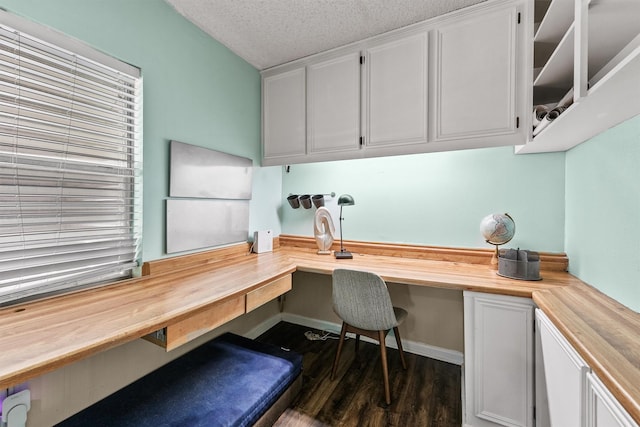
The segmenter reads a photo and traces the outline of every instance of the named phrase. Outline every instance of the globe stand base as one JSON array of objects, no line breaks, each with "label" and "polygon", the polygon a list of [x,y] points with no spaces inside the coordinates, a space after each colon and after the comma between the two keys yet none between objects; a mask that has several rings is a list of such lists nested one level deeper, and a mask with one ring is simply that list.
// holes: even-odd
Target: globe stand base
[{"label": "globe stand base", "polygon": [[498,265],[499,249],[499,245],[495,245],[495,250],[492,256],[492,258],[490,264],[493,269],[498,270]]}]

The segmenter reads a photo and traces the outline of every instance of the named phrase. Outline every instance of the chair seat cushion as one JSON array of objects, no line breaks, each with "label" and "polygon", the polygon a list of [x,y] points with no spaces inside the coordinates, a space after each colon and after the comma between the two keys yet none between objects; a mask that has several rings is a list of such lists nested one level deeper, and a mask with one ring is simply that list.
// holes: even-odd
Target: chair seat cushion
[{"label": "chair seat cushion", "polygon": [[278,398],[296,378],[302,370],[302,357],[298,354],[232,334],[227,333],[189,352],[59,424],[64,427],[79,426],[157,427],[164,426],[191,426],[248,426],[253,424]]}]

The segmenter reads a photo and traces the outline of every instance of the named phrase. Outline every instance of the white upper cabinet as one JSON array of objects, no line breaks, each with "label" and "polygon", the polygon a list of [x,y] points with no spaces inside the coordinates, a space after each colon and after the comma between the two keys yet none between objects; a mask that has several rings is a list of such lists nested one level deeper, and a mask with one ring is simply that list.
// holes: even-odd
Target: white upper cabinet
[{"label": "white upper cabinet", "polygon": [[518,79],[519,25],[524,25],[518,7],[509,7],[479,13],[440,27],[436,31],[433,125],[434,141],[489,138],[485,145],[504,145],[505,140],[513,144],[517,143],[518,137],[524,140],[524,133],[520,130],[518,104],[524,94],[521,90],[522,85]]},{"label": "white upper cabinet", "polygon": [[519,153],[565,151],[640,113],[640,86],[637,82],[640,74],[640,0],[608,0],[604,1],[570,0],[535,0],[536,18],[539,23],[534,39],[534,70],[532,112],[534,107],[551,109],[562,107],[559,115],[547,116],[534,130],[527,144],[515,149]]},{"label": "white upper cabinet", "polygon": [[352,52],[324,60],[308,66],[307,121],[308,148],[312,158],[317,153],[352,151],[359,149],[361,132],[360,131],[360,52]]},{"label": "white upper cabinet", "polygon": [[306,94],[305,68],[301,67],[282,73],[271,75],[263,76],[262,95],[263,155],[263,159],[273,159],[276,163],[279,158],[287,158],[298,157],[303,158],[306,153]]},{"label": "white upper cabinet", "polygon": [[366,111],[366,127],[365,146],[372,147],[421,143],[427,143],[428,69],[428,32],[422,31],[417,34],[372,46],[365,51],[367,96]]},{"label": "white upper cabinet", "polygon": [[[525,144],[528,134],[520,124],[522,115],[529,111],[531,103],[531,46],[531,24],[527,18],[530,9],[528,0],[490,0],[452,13],[263,71],[263,165],[269,165],[371,157],[507,145]],[[300,140],[300,130],[306,125],[304,145]],[[284,74],[283,81],[278,81],[278,74]],[[298,86],[305,80],[305,88]]]}]

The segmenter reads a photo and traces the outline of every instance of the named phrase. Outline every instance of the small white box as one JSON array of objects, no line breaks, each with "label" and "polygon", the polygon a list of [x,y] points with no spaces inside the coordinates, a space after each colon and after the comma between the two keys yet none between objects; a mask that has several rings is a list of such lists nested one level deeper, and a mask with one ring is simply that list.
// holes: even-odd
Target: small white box
[{"label": "small white box", "polygon": [[265,230],[261,231],[254,231],[254,237],[253,252],[257,253],[270,252],[273,250],[273,239],[271,230]]}]

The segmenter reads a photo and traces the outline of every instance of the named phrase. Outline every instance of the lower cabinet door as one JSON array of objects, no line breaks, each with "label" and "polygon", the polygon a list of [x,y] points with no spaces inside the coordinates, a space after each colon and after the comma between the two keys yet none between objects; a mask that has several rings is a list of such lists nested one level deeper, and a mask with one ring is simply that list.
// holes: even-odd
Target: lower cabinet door
[{"label": "lower cabinet door", "polygon": [[465,425],[478,427],[500,425],[505,426],[533,426],[534,388],[534,304],[531,299],[471,292],[464,292],[465,374]]},{"label": "lower cabinet door", "polygon": [[586,375],[590,368],[566,340],[544,313],[538,309],[536,313],[537,328],[540,338],[549,410],[550,426],[555,427],[584,427],[584,399],[585,393],[584,386]]},{"label": "lower cabinet door", "polygon": [[595,374],[589,372],[586,377],[587,381],[586,426],[589,427],[638,427],[638,425],[604,385]]}]

